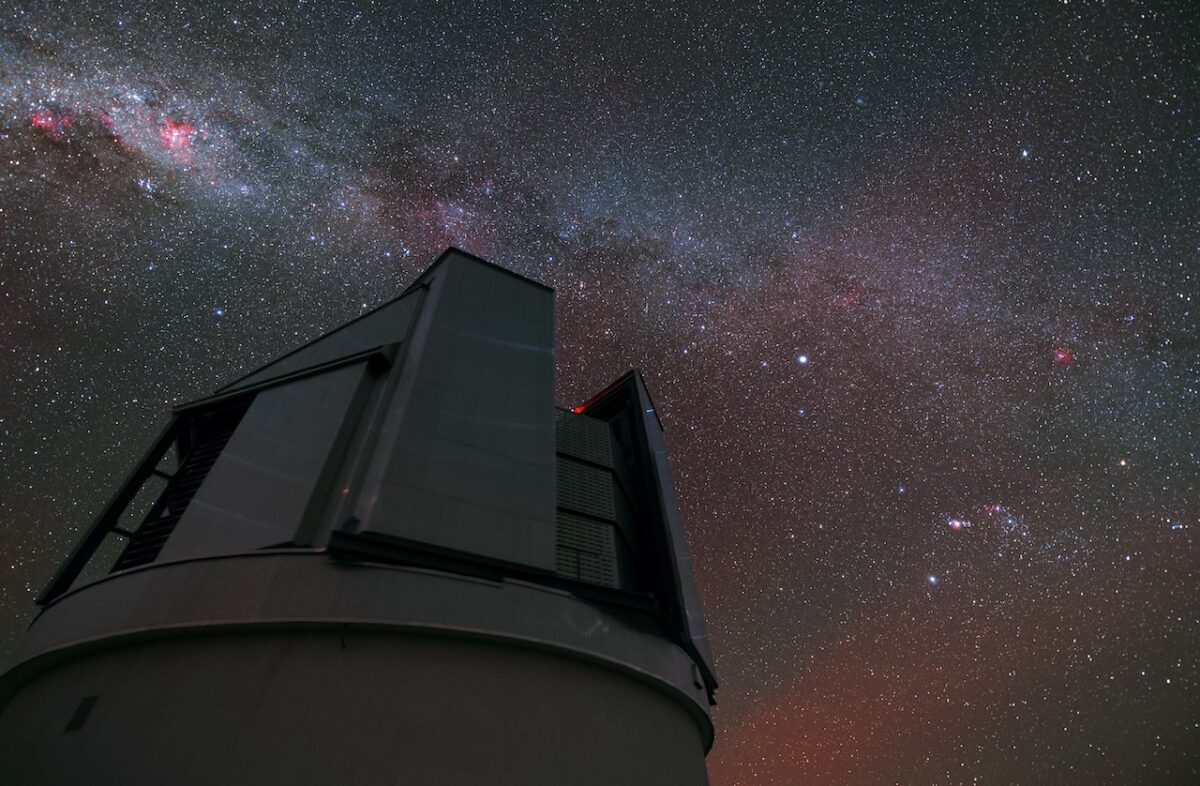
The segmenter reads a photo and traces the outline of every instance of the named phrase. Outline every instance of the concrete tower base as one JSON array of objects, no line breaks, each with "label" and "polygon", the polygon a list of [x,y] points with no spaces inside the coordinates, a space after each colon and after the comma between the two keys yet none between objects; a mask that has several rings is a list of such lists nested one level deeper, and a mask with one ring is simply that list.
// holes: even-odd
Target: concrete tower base
[{"label": "concrete tower base", "polygon": [[[541,587],[470,579],[417,569],[337,563],[315,553],[274,553],[161,565],[84,587],[52,604],[37,620],[0,688],[7,701],[0,713],[0,759],[7,783],[68,784],[560,784],[705,784],[704,751],[711,734],[684,653],[603,610]],[[496,627],[499,607],[531,609]],[[471,618],[487,616],[492,630],[472,629]],[[636,652],[642,668],[623,662],[621,652]],[[553,627],[573,631],[570,637],[544,635]],[[658,661],[659,673],[645,672],[644,663]]]}]

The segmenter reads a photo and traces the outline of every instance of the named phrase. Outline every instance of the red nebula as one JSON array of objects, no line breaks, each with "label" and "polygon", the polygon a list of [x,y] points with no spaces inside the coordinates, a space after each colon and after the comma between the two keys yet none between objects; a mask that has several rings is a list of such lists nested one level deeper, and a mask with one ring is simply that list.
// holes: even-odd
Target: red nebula
[{"label": "red nebula", "polygon": [[191,145],[195,130],[191,124],[185,121],[176,121],[168,117],[164,121],[159,131],[160,138],[167,147],[172,150],[184,150]]},{"label": "red nebula", "polygon": [[43,130],[51,130],[55,128],[57,124],[56,119],[52,113],[47,111],[36,111],[31,114],[30,121],[36,127]]},{"label": "red nebula", "polygon": [[47,133],[56,139],[61,137],[62,133],[73,122],[70,114],[59,114],[50,110],[38,110],[32,112],[30,116],[30,122],[34,127]]},{"label": "red nebula", "polygon": [[1074,361],[1075,357],[1075,353],[1069,347],[1057,347],[1054,351],[1054,362],[1060,365],[1067,365]]},{"label": "red nebula", "polygon": [[994,503],[986,504],[981,507],[981,512],[990,515],[997,515],[1004,512],[1005,508],[1002,504]]},{"label": "red nebula", "polygon": [[843,308],[848,308],[860,305],[862,301],[863,293],[862,289],[855,284],[850,284],[840,290],[835,298],[835,304]]}]

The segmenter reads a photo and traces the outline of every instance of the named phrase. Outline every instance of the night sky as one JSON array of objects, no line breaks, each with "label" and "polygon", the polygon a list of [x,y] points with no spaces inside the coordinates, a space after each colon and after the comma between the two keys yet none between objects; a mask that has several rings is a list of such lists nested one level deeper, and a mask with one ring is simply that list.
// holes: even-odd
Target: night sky
[{"label": "night sky", "polygon": [[722,686],[709,767],[713,784],[1200,784],[1200,43],[1200,8],[1167,3],[755,4],[377,4],[298,1],[255,10],[242,3],[5,3],[0,28],[0,647],[6,651],[32,616],[35,594],[180,401],[191,399],[395,296],[450,244],[557,287],[559,402],[575,405],[631,367],[642,369],[663,419]]}]

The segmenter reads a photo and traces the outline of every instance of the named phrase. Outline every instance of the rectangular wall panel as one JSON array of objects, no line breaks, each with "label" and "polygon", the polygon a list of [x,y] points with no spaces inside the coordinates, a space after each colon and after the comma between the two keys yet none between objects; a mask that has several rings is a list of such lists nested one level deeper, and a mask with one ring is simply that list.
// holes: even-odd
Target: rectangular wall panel
[{"label": "rectangular wall panel", "polygon": [[288,542],[295,537],[315,492],[327,462],[341,460],[333,454],[334,443],[342,429],[353,416],[352,405],[369,372],[364,361],[259,392],[183,515],[159,557],[159,561],[242,552]]},{"label": "rectangular wall panel", "polygon": [[473,258],[452,252],[427,274],[431,292],[402,361],[401,377],[355,514],[363,534],[397,538],[551,571],[555,565],[553,350],[553,291]]}]

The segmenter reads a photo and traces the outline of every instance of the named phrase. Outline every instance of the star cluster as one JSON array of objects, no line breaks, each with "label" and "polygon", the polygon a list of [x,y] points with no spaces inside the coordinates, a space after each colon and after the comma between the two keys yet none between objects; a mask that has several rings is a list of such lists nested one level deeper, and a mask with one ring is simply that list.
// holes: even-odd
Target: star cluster
[{"label": "star cluster", "polygon": [[0,646],[9,646],[31,616],[35,594],[176,403],[199,395],[394,296],[447,245],[457,245],[557,287],[559,401],[575,404],[632,366],[646,374],[664,423],[722,684],[709,770],[714,784],[1196,783],[1200,776],[1200,600],[1196,538],[1200,522],[1200,104],[1197,12],[1188,3],[602,4],[169,3],[15,3],[0,15]]}]

